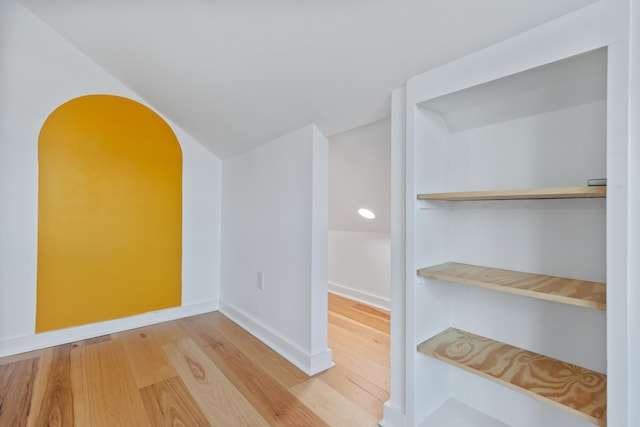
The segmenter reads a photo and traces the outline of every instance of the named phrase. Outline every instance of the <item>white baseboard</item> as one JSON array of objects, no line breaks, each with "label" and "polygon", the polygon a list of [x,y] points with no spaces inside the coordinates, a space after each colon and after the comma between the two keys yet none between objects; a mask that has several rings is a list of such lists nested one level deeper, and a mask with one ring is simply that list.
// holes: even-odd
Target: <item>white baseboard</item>
[{"label": "white baseboard", "polygon": [[219,306],[218,299],[199,303],[140,314],[128,317],[69,328],[8,339],[0,340],[0,357],[45,348],[127,330],[200,314],[217,311]]},{"label": "white baseboard", "polygon": [[328,291],[342,296],[388,311],[390,311],[390,299],[381,297],[353,288],[331,282],[328,282]]},{"label": "white baseboard", "polygon": [[391,405],[391,401],[387,401],[384,405],[384,411],[383,415],[385,417],[379,422],[379,426],[384,427],[405,427],[406,421],[405,413],[397,408]]},{"label": "white baseboard", "polygon": [[232,320],[286,359],[307,374],[311,376],[330,368],[335,365],[332,360],[332,351],[328,348],[324,351],[314,354],[310,354],[276,332],[261,323],[248,314],[233,306],[221,300],[220,305],[220,312]]}]

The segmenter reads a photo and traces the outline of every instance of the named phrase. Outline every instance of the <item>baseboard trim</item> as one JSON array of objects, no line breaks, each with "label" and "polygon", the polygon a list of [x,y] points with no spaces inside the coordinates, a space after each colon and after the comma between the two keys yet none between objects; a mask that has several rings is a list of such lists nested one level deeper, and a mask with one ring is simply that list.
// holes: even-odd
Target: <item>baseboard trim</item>
[{"label": "baseboard trim", "polygon": [[328,282],[328,288],[329,292],[348,298],[388,311],[390,311],[390,307],[391,303],[389,299],[381,297],[359,290],[346,286],[331,282]]},{"label": "baseboard trim", "polygon": [[69,328],[8,339],[0,340],[0,357],[36,350],[118,332],[200,314],[217,311],[219,307],[219,300],[211,300],[204,302],[150,312],[128,317]]},{"label": "baseboard trim", "polygon": [[405,413],[392,405],[390,401],[385,402],[383,410],[384,410],[383,414],[384,418],[379,422],[379,426],[384,427],[405,427],[406,421]]},{"label": "baseboard trim", "polygon": [[232,320],[308,375],[312,376],[325,370],[330,368],[335,365],[332,360],[332,350],[328,348],[325,350],[315,354],[310,354],[301,348],[241,310],[221,300],[219,311]]}]

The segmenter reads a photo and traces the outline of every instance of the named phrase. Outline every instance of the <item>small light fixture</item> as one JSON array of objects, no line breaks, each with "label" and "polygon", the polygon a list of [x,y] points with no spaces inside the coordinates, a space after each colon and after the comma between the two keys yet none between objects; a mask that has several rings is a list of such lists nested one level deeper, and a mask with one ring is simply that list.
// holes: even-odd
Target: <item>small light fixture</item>
[{"label": "small light fixture", "polygon": [[374,212],[368,209],[364,208],[360,208],[358,211],[359,215],[367,219],[374,219],[376,216]]}]

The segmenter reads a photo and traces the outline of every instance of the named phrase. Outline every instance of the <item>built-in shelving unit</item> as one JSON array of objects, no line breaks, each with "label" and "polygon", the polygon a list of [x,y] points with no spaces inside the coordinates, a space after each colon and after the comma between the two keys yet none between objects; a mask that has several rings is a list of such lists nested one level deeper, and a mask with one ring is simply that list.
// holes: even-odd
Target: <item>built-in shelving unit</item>
[{"label": "built-in shelving unit", "polygon": [[417,270],[420,276],[489,289],[496,291],[509,293],[561,303],[604,310],[606,306],[606,285],[602,283],[522,272],[458,263],[451,262]]},{"label": "built-in shelving unit", "polygon": [[419,345],[417,351],[486,378],[542,401],[597,425],[605,425],[606,413],[606,376],[602,374],[516,347],[454,328],[449,328]]},{"label": "built-in shelving unit", "polygon": [[[417,272],[407,278],[406,301],[408,398],[407,417],[412,427],[461,425],[452,408],[463,407],[474,421],[467,425],[508,425],[517,427],[606,425],[608,416],[609,332],[609,313],[618,300],[610,282],[610,204],[616,207],[620,189],[611,178],[618,171],[608,162],[610,117],[611,55],[607,47],[596,46],[592,51],[577,50],[533,59],[523,53],[518,61],[484,52],[424,74],[407,85],[407,191],[414,203],[407,203],[407,271]],[[594,178],[604,178],[611,187],[608,195],[606,186],[580,186]]]},{"label": "built-in shelving unit", "polygon": [[587,186],[585,187],[536,188],[532,189],[502,190],[461,192],[418,194],[417,200],[435,200],[458,201],[502,200],[553,199],[592,198],[606,198],[606,186]]}]

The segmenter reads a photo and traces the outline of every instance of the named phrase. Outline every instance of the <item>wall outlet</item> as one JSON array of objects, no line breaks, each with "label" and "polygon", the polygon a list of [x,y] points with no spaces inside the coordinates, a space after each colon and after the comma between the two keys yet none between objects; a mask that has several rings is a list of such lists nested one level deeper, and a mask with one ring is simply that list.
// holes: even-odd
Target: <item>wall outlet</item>
[{"label": "wall outlet", "polygon": [[257,287],[259,290],[263,290],[264,288],[264,276],[263,272],[258,272],[257,275]]}]

